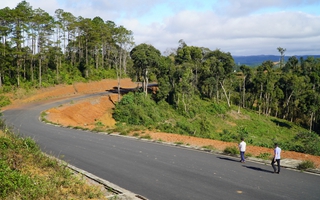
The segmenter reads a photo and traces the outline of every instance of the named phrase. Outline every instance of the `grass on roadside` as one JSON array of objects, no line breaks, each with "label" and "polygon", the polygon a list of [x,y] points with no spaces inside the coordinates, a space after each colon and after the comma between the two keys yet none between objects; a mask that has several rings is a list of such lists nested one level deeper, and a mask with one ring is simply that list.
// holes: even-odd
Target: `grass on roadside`
[{"label": "grass on roadside", "polygon": [[4,123],[1,120],[0,124],[1,128],[0,135],[0,199],[28,199],[32,200],[45,199],[106,199],[103,193],[99,187],[87,183],[85,178],[79,175],[74,174],[65,164],[60,164],[57,160],[48,157],[42,153],[38,145],[30,138],[22,138],[12,133],[9,129],[5,127]]},{"label": "grass on roadside", "polygon": [[310,160],[305,160],[307,161],[304,161],[297,166],[298,171],[299,170],[314,169],[316,168],[314,162]]}]

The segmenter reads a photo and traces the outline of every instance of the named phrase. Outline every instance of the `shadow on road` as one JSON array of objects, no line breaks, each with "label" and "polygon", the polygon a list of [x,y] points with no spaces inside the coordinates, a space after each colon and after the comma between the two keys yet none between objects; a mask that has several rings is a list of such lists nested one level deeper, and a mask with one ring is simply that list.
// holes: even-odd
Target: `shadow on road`
[{"label": "shadow on road", "polygon": [[247,167],[246,168],[258,171],[269,173],[273,173],[273,171],[267,170],[257,167],[247,166],[243,165],[243,167]]},{"label": "shadow on road", "polygon": [[236,159],[238,160],[234,159],[225,157],[217,157],[220,159],[230,161],[236,162],[240,162],[240,160]]}]

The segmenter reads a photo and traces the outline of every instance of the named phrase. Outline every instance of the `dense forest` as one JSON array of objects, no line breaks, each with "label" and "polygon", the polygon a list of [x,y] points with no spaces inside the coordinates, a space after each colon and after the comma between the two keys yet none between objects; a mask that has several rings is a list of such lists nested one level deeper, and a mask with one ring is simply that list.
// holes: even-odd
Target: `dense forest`
[{"label": "dense forest", "polygon": [[[229,107],[236,106],[239,112],[243,109],[253,110],[262,115],[271,116],[290,121],[305,127],[311,131],[319,131],[320,111],[320,59],[311,56],[306,58],[291,57],[285,62],[283,58],[278,65],[269,60],[254,68],[245,65],[237,66],[230,52],[224,52],[219,49],[214,50],[204,47],[188,46],[183,39],[177,42],[177,48],[163,54],[150,44],[134,44],[133,32],[111,21],[105,21],[98,16],[92,19],[74,15],[61,9],[56,10],[54,16],[52,16],[40,8],[33,9],[27,1],[21,1],[13,10],[7,7],[0,10],[0,35],[1,39],[0,52],[0,75],[1,101],[4,101],[4,93],[20,88],[48,87],[57,84],[71,84],[75,82],[97,80],[108,78],[115,78],[130,77],[134,80],[144,82],[142,92],[148,95],[147,86],[150,81],[158,83],[158,90],[149,95],[155,102],[165,101],[173,107],[186,115],[193,115],[191,107],[198,99],[208,100],[217,104],[224,103]],[[282,57],[285,49],[278,47]]]}]

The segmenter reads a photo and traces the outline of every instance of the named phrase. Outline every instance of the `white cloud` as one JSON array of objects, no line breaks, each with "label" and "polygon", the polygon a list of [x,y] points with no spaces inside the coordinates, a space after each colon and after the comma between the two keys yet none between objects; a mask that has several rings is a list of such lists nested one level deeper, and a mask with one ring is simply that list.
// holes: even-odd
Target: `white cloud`
[{"label": "white cloud", "polygon": [[221,2],[220,6],[215,11],[221,15],[236,16],[248,15],[249,14],[263,12],[263,11],[267,12],[271,10],[282,10],[295,8],[296,9],[300,7],[306,6],[317,5],[319,6],[319,1],[317,0],[258,0],[260,1],[254,0],[227,0],[223,1],[219,1],[219,3]]},{"label": "white cloud", "polygon": [[[213,50],[217,48],[235,55],[279,54],[276,48],[280,46],[287,49],[286,55],[305,54],[319,54],[320,50],[319,43],[320,45],[320,2],[316,0],[234,0],[220,1],[204,0],[200,1],[192,0],[178,0],[174,1],[168,0],[74,0],[29,0],[30,4],[34,9],[40,7],[53,15],[55,10],[59,8],[71,13],[76,17],[81,16],[87,18],[101,17],[105,21],[109,20],[113,21],[118,25],[122,25],[126,28],[133,31],[136,44],[145,43],[151,44],[162,52],[169,48],[174,48],[178,47],[178,42],[181,38],[189,45],[207,47]],[[2,0],[0,5],[14,7],[21,1],[13,0]],[[307,11],[312,8],[313,12]]]},{"label": "white cloud", "polygon": [[[166,19],[162,25],[151,25],[147,27],[138,26],[139,32],[138,44],[147,41],[163,51],[168,48],[174,48],[178,46],[178,42],[181,38],[189,45],[208,47],[214,49],[218,48],[236,55],[261,54],[277,54],[276,47],[281,46],[287,49],[287,54],[299,54],[299,47],[303,52],[307,52],[308,46],[315,43],[320,43],[320,38],[318,37],[320,30],[320,16],[312,16],[304,13],[296,12],[282,12],[258,15],[252,15],[235,18],[222,18],[211,12],[200,13],[196,12],[185,11]],[[308,52],[313,54],[318,53],[320,49],[315,46]]]}]

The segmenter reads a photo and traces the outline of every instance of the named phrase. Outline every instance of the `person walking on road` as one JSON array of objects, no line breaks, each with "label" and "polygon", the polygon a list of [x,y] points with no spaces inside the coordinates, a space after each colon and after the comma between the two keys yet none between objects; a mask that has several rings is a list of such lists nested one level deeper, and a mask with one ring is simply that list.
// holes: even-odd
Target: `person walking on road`
[{"label": "person walking on road", "polygon": [[[271,163],[272,166],[274,171],[273,173],[278,173],[279,175],[280,171],[280,166],[281,152],[281,148],[277,146],[279,145],[276,142],[274,150],[274,156]],[[277,162],[277,166],[278,170],[276,170],[275,163],[276,162]]]},{"label": "person walking on road", "polygon": [[241,158],[240,162],[245,162],[245,156],[244,156],[246,149],[246,141],[245,143],[244,138],[241,138],[241,141],[239,145],[240,156]]}]

